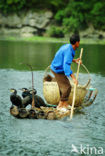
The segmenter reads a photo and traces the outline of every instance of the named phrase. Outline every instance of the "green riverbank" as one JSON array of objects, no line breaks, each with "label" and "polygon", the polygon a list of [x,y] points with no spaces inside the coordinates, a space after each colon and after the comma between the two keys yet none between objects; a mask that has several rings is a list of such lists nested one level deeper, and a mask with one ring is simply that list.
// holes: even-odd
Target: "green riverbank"
[{"label": "green riverbank", "polygon": [[[57,43],[55,42],[60,43],[58,42],[63,43],[68,43],[69,42],[69,38],[59,38],[45,37],[41,36],[27,37],[18,37],[10,36],[6,37],[2,36],[4,37],[0,37],[0,40],[13,41],[19,41],[34,42],[46,42]],[[105,44],[105,39],[101,39],[93,38],[89,39],[91,38],[81,38],[81,44],[103,44],[101,45]]]}]

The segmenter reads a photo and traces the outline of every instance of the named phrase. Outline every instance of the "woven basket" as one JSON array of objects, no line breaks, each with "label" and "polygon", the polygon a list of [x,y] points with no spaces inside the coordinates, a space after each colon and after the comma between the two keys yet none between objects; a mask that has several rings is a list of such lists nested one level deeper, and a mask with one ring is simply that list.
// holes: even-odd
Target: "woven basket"
[{"label": "woven basket", "polygon": [[[50,78],[51,79],[47,81],[46,79],[47,75],[48,74],[45,74],[43,82],[43,91],[44,97],[47,102],[47,103],[55,105],[59,105],[58,104],[60,100],[60,95],[58,85],[56,81],[49,75],[48,75]],[[75,107],[76,107],[80,106],[83,101],[85,96],[86,96],[87,92],[87,88],[89,87],[90,81],[90,76],[88,82],[84,85],[78,85],[77,88],[76,94]],[[70,80],[70,83],[72,87],[71,92],[69,96],[69,98],[68,102],[71,106],[72,105],[72,101],[73,95],[74,85],[73,81]],[[85,71],[88,71],[86,67],[83,67],[87,70]],[[47,71],[49,68],[48,66]]]}]

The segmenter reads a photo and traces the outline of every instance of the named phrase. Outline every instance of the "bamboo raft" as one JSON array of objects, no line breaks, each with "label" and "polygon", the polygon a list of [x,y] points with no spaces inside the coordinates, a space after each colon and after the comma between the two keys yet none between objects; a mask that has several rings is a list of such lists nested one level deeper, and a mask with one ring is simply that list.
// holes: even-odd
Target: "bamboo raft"
[{"label": "bamboo raft", "polygon": [[58,120],[63,118],[67,116],[69,116],[70,112],[70,110],[67,111],[69,112],[64,113],[59,111],[55,108],[51,107],[53,108],[46,107],[36,108],[36,107],[32,109],[20,108],[19,108],[15,106],[14,106],[10,108],[10,114],[15,117],[18,118],[24,119],[28,118],[29,119],[41,119],[54,120]]},{"label": "bamboo raft", "polygon": [[[26,119],[26,118],[31,119],[42,119],[53,120],[57,120],[61,119],[70,115],[71,111],[71,109],[67,109],[69,110],[65,113],[61,112],[56,109],[56,106],[55,109],[52,105],[52,107],[42,107],[42,106],[39,108],[36,107],[32,108],[32,106],[29,110],[26,106],[26,108],[19,108],[16,106],[12,105],[10,108],[10,114],[15,117],[17,118]],[[81,104],[80,106],[80,104],[74,108],[74,113],[77,112],[85,107],[90,106],[94,101],[96,97],[98,92],[96,88],[89,88],[87,91],[87,93]],[[27,103],[28,97],[27,97],[22,100],[22,103]]]},{"label": "bamboo raft", "polygon": [[[71,111],[71,109],[70,109],[65,113],[58,111],[56,108],[52,107],[41,107],[39,108],[35,107],[30,109],[24,108],[19,108],[16,106],[11,106],[10,110],[10,114],[13,116],[17,118],[24,119],[40,119],[55,120],[59,120],[65,117],[68,117],[70,115]],[[94,101],[96,97],[98,92],[96,88],[90,88],[88,91],[87,95],[86,95],[82,104],[80,104],[82,105],[74,108],[74,113],[78,112],[79,111],[85,107],[90,106]]]},{"label": "bamboo raft", "polygon": [[[49,107],[42,107],[42,106],[39,108],[35,107],[31,107],[29,110],[26,106],[26,108],[19,108],[16,106],[12,105],[10,108],[10,114],[15,117],[17,118],[26,119],[26,118],[31,119],[43,119],[54,120],[58,120],[68,116],[70,116],[71,110],[72,109],[67,109],[69,110],[65,113],[57,110],[56,107],[60,99],[60,95],[58,86],[56,81],[55,78],[48,74],[45,74],[43,81],[43,91],[44,97],[48,104],[51,105],[53,104],[53,106]],[[94,88],[90,87],[90,76],[86,84],[82,85],[78,85],[77,87],[76,98],[74,109],[74,113],[83,108],[91,105],[94,101],[96,97],[98,92],[96,88]],[[70,81],[72,88],[69,98],[68,102],[70,106],[72,104],[72,100],[73,96],[74,85],[72,81]],[[27,97],[23,99],[22,100],[23,105],[26,101],[27,104],[28,97]],[[88,73],[89,74],[88,70],[86,69]],[[53,107],[54,105],[55,107]]]}]

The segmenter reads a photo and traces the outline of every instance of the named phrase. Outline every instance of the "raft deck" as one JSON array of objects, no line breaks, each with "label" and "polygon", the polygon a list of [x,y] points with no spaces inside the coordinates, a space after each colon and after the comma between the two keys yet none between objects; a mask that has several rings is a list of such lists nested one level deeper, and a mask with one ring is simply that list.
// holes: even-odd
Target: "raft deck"
[{"label": "raft deck", "polygon": [[56,109],[57,108],[49,107],[43,107],[37,108],[35,107],[30,109],[22,108],[17,108],[16,106],[12,106],[10,109],[10,114],[15,117],[18,118],[24,119],[26,118],[33,119],[31,118],[36,119],[43,119],[54,120],[58,120],[70,115],[71,110],[69,108],[67,112],[62,112]]}]

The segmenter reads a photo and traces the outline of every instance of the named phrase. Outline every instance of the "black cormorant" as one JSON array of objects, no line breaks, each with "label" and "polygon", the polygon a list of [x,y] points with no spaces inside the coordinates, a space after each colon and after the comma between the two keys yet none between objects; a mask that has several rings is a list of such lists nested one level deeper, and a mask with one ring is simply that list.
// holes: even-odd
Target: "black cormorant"
[{"label": "black cormorant", "polygon": [[27,96],[31,96],[32,94],[32,90],[34,92],[34,96],[37,92],[36,89],[32,89],[34,90],[30,89],[30,90],[26,88],[23,88],[21,89],[22,93],[22,97],[25,98]]},{"label": "black cormorant", "polygon": [[[26,88],[19,89],[23,92],[22,93],[23,100],[22,100],[25,108],[28,104],[32,104],[32,91],[34,91],[35,104],[35,108],[36,107],[40,108],[40,106],[47,107],[57,107],[54,105],[50,105],[45,103],[44,100],[39,96],[35,94],[37,93],[36,89],[32,90],[31,88],[31,90]],[[26,97],[27,97],[27,98],[26,99]],[[28,98],[29,97],[31,98]]]},{"label": "black cormorant", "polygon": [[[29,102],[29,104],[32,104],[32,94],[34,92],[34,98],[35,98],[35,107],[37,107],[40,108],[40,106],[43,106],[46,107],[46,105],[44,101],[40,96],[36,95],[37,92],[36,89],[32,90],[32,89],[22,88],[21,90],[22,90],[22,97],[25,98],[28,96],[30,97],[29,101],[28,102]],[[26,103],[26,106],[27,106],[27,103]],[[27,102],[27,101],[26,102]]]},{"label": "black cormorant", "polygon": [[18,95],[17,94],[17,90],[13,88],[11,88],[10,91],[11,92],[13,93],[10,95],[10,100],[12,103],[12,105],[14,105],[20,108],[22,108],[22,100],[20,96]]}]

